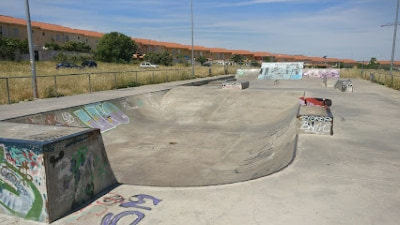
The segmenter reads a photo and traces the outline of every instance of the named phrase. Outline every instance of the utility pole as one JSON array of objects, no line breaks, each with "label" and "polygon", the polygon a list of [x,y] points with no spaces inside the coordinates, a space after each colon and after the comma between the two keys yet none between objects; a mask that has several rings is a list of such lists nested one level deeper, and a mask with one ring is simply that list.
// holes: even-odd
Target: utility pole
[{"label": "utility pole", "polygon": [[36,80],[36,76],[35,61],[33,48],[32,35],[31,22],[30,17],[29,4],[28,0],[25,0],[26,22],[27,20],[27,32],[29,47],[30,60],[32,76],[32,82],[33,98],[36,99],[38,98],[38,93]]}]

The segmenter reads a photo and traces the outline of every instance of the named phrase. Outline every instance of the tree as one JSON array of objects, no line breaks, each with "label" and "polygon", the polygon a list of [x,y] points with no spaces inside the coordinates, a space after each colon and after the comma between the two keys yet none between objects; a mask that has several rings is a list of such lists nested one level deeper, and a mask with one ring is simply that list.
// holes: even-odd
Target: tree
[{"label": "tree", "polygon": [[21,40],[10,38],[2,38],[0,35],[0,58],[2,58],[10,60],[14,60],[17,58],[17,54],[19,53],[21,54],[25,54],[29,53],[29,49],[28,42],[27,40]]},{"label": "tree", "polygon": [[104,35],[99,41],[96,52],[96,57],[99,61],[119,63],[128,62],[132,59],[132,55],[137,51],[137,46],[134,40],[127,36],[121,33],[117,32],[112,32]]},{"label": "tree", "polygon": [[59,50],[61,49],[60,45],[55,42],[49,42],[51,43],[47,43],[43,46],[47,49],[52,50]]},{"label": "tree", "polygon": [[68,51],[81,52],[85,52],[87,53],[91,51],[91,47],[85,43],[84,42],[80,42],[70,41],[69,42],[65,42],[61,47],[62,50]]},{"label": "tree", "polygon": [[170,53],[166,51],[162,53],[149,53],[144,56],[144,60],[148,61],[152,63],[157,64],[168,66],[172,65],[173,58],[170,54]]},{"label": "tree", "polygon": [[369,60],[371,61],[368,63],[368,68],[371,69],[378,69],[380,64],[377,60],[377,58],[373,57]]},{"label": "tree", "polygon": [[251,61],[250,64],[250,66],[255,67],[260,67],[261,66],[258,62],[254,61]]},{"label": "tree", "polygon": [[263,58],[263,62],[274,62],[274,56],[264,56]]},{"label": "tree", "polygon": [[203,56],[198,56],[200,57],[196,57],[196,61],[200,63],[202,66],[203,64],[204,63],[208,60]]},{"label": "tree", "polygon": [[233,54],[231,57],[231,60],[236,63],[243,63],[244,57],[241,55],[237,54]]}]

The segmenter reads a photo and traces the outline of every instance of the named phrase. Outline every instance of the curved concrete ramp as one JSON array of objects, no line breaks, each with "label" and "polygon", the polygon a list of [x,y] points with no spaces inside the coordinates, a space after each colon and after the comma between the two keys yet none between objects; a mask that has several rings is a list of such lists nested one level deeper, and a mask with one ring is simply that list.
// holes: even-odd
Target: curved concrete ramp
[{"label": "curved concrete ramp", "polygon": [[280,170],[288,165],[294,157],[296,133],[295,125],[299,92],[269,92],[253,90],[225,90],[202,86],[198,87],[178,87],[168,91],[157,92],[129,97],[111,102],[123,111],[129,118],[129,123],[121,125],[102,134],[112,168],[119,182],[129,184],[159,186],[198,186],[233,183],[262,177]]}]

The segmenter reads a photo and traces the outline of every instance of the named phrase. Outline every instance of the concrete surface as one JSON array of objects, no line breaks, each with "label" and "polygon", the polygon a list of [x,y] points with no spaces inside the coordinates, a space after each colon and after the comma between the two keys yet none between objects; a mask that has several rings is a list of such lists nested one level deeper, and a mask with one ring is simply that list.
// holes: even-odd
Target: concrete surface
[{"label": "concrete surface", "polygon": [[[199,187],[161,187],[123,184],[74,213],[57,221],[52,224],[171,224],[178,225],[217,224],[255,224],[309,224],[397,224],[400,219],[400,152],[399,147],[400,121],[398,117],[400,110],[400,93],[363,80],[352,80],[354,93],[348,93],[325,87],[320,80],[307,79],[298,81],[281,80],[277,86],[271,81],[250,80],[250,88],[243,90],[226,90],[230,91],[263,91],[267,97],[269,92],[302,92],[307,97],[320,97],[332,99],[334,103],[331,109],[334,119],[335,132],[333,136],[299,134],[295,158],[289,166],[278,172],[271,175],[248,181],[230,184]],[[113,91],[56,99],[40,100],[12,105],[0,106],[0,118],[5,119],[18,115],[34,114],[49,108],[56,109],[54,102],[61,108],[121,97],[131,96],[138,93],[147,93],[165,89],[165,84],[120,91]],[[13,217],[0,215],[0,224],[41,224]],[[134,171],[136,166],[132,164],[129,170]]]}]

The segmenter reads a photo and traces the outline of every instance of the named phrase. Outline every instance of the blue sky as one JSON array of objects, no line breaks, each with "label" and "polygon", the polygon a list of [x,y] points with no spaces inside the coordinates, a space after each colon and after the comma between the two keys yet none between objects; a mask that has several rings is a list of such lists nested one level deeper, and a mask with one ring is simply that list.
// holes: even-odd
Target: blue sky
[{"label": "blue sky", "polygon": [[[243,0],[193,0],[194,44],[199,46],[255,51],[263,51],[280,54],[298,54],[319,57],[325,56],[344,59],[365,60],[375,57],[379,60],[390,60],[394,33],[394,26],[380,26],[395,23],[397,0]],[[185,0],[41,0],[30,0],[30,8],[31,20],[61,25],[73,28],[89,30],[105,33],[116,31],[134,37],[191,45],[191,0]],[[0,5],[0,14],[25,19],[25,1],[19,0],[1,0]],[[400,60],[400,43],[396,40],[396,49],[395,60]]]}]

